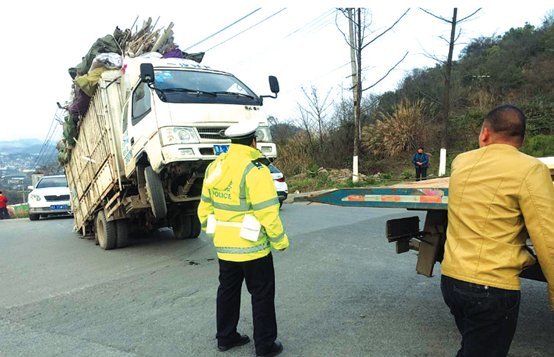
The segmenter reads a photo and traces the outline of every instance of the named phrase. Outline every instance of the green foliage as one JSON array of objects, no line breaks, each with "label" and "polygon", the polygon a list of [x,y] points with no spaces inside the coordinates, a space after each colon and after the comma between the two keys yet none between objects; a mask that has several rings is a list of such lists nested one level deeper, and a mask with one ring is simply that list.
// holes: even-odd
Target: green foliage
[{"label": "green foliage", "polygon": [[413,176],[413,170],[403,170],[400,176],[401,179],[406,180],[411,179]]},{"label": "green foliage", "polygon": [[521,150],[529,155],[537,157],[554,156],[554,135],[542,135],[542,134],[530,138],[526,140]]}]

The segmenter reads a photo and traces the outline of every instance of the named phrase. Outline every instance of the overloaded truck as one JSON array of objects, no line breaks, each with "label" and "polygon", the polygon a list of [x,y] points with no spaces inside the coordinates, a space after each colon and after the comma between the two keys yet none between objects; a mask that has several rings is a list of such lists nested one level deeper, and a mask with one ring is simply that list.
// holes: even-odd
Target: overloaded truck
[{"label": "overloaded truck", "polygon": [[[221,135],[227,127],[239,121],[255,121],[258,125],[258,148],[270,161],[276,157],[276,146],[272,141],[266,117],[262,113],[263,97],[256,94],[234,75],[205,66],[183,57],[163,58],[160,53],[153,52],[134,57],[123,56],[120,68],[104,70],[100,75],[86,112],[80,119],[70,152],[65,158],[64,167],[71,194],[71,202],[76,230],[84,235],[93,234],[102,249],[111,249],[126,246],[129,232],[134,229],[145,231],[165,226],[172,227],[176,239],[197,238],[202,228],[196,215],[205,169],[220,153],[227,151],[230,142]],[[276,97],[279,90],[277,79],[270,75],[271,97]]]},{"label": "overloaded truck", "polygon": [[[401,208],[409,210],[426,212],[423,230],[420,229],[420,221],[419,216],[415,216],[390,220],[386,221],[386,237],[389,242],[395,244],[397,254],[405,253],[413,250],[419,252],[416,267],[417,273],[429,277],[433,276],[434,264],[442,261],[446,239],[448,196],[449,178],[438,178],[424,181],[403,183],[389,187],[379,187],[340,189],[334,190],[308,198],[310,201],[341,206],[358,207]],[[538,263],[524,270],[520,277],[545,282],[545,278]],[[554,157],[540,158],[549,168],[554,182]],[[533,248],[528,239],[528,249],[534,255]]]}]

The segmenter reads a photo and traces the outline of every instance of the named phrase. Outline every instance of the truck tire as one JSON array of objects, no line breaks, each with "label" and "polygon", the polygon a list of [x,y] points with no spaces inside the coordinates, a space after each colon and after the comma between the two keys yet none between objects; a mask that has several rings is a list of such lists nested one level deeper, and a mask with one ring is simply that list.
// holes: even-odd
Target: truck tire
[{"label": "truck tire", "polygon": [[40,216],[39,214],[29,214],[29,218],[32,222],[33,221],[39,220]]},{"label": "truck tire", "polygon": [[163,186],[161,181],[159,177],[150,166],[149,166],[144,169],[144,173],[149,204],[150,204],[154,217],[159,220],[165,218],[167,214],[167,208]]},{"label": "truck tire", "polygon": [[174,233],[175,238],[179,240],[188,239],[191,234],[192,223],[191,225],[191,215],[183,214],[176,214],[171,221],[171,225]]},{"label": "truck tire", "polygon": [[201,224],[199,219],[197,215],[193,215],[192,217],[191,215],[191,232],[189,238],[193,239],[198,237],[200,235],[201,231]]},{"label": "truck tire", "polygon": [[128,221],[127,219],[123,219],[121,220],[117,220],[116,223],[117,246],[117,248],[121,248],[126,247],[129,243],[129,230]]},{"label": "truck tire", "polygon": [[112,221],[108,222],[103,211],[99,211],[97,215],[95,224],[96,232],[96,237],[99,244],[102,249],[106,250],[110,250],[116,248],[117,242],[117,232],[116,221]]}]

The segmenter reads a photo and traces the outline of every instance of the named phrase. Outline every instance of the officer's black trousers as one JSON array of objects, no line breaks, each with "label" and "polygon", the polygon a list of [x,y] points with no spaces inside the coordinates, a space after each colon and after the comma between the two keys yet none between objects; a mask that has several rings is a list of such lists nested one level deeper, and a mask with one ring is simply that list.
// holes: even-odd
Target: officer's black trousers
[{"label": "officer's black trousers", "polygon": [[254,339],[257,354],[267,354],[277,336],[277,328],[274,302],[275,292],[275,277],[271,252],[268,256],[251,261],[241,262],[235,262],[219,260],[219,286],[217,296],[217,337],[219,345],[230,345],[238,339],[237,326],[239,320],[242,283],[245,279],[247,288],[251,295],[254,331]]}]

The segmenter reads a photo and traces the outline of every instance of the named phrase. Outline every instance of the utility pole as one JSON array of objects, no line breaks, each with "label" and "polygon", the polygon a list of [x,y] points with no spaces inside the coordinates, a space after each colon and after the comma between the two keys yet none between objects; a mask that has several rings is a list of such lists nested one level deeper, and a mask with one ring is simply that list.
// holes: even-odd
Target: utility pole
[{"label": "utility pole", "polygon": [[457,8],[453,8],[453,14],[451,20],[434,14],[424,9],[420,8],[424,12],[442,21],[451,25],[451,30],[449,42],[449,49],[447,59],[444,64],[445,68],[444,77],[444,88],[441,103],[440,121],[441,127],[441,145],[439,163],[439,169],[438,176],[444,176],[446,173],[446,161],[448,138],[448,120],[450,113],[450,94],[451,84],[452,62],[453,52],[456,41],[460,34],[459,32],[456,37],[456,25],[463,22],[471,17],[481,10],[481,8],[477,9],[471,14],[459,20],[457,18]]},{"label": "utility pole", "polygon": [[450,91],[451,83],[452,61],[455,40],[456,30],[457,8],[453,8],[453,15],[451,23],[451,31],[449,45],[449,50],[446,65],[445,78],[444,82],[445,86],[443,93],[442,104],[442,116],[441,145],[439,163],[439,169],[438,176],[442,176],[446,175],[446,152],[448,133],[448,127],[447,123],[450,112]]},{"label": "utility pole", "polygon": [[358,42],[356,38],[357,37],[354,32],[354,9],[350,8],[348,9],[349,31],[349,38],[351,59],[352,79],[354,110],[354,132],[353,155],[353,170],[352,182],[356,184],[359,180],[358,165],[359,130],[360,112],[361,114],[359,98],[361,93],[359,86],[359,81],[358,70],[360,67],[357,57],[361,57],[361,51],[357,52],[358,46]]},{"label": "utility pole", "polygon": [[389,69],[387,73],[378,80],[366,88],[362,88],[362,51],[367,47],[372,44],[396,26],[409,11],[408,9],[390,26],[376,35],[372,39],[368,39],[366,32],[368,26],[366,22],[366,13],[367,9],[355,8],[339,9],[346,18],[347,16],[349,27],[349,32],[348,36],[338,27],[350,49],[352,78],[352,84],[354,108],[354,126],[353,157],[353,169],[352,182],[356,184],[359,180],[358,161],[359,147],[361,140],[361,105],[363,92],[372,88],[383,80],[406,58],[407,54],[393,66]]}]

